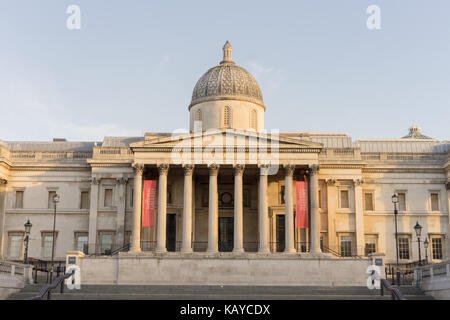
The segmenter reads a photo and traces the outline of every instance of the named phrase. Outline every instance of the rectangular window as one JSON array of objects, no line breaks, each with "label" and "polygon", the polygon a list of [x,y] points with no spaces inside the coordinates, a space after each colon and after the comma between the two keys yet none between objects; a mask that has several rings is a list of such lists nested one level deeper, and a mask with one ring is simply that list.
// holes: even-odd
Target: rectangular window
[{"label": "rectangular window", "polygon": [[285,186],[283,185],[284,186],[280,186],[280,204],[285,204]]},{"label": "rectangular window", "polygon": [[22,256],[23,238],[23,234],[15,233],[16,234],[10,234],[9,237],[8,258],[20,259]]},{"label": "rectangular window", "polygon": [[321,210],[322,206],[322,191],[323,190],[319,189],[318,194],[319,207]]},{"label": "rectangular window", "polygon": [[372,193],[369,192],[364,194],[364,202],[365,210],[368,211],[372,211],[374,210],[373,199],[373,193]]},{"label": "rectangular window", "polygon": [[101,253],[102,254],[109,254],[111,251],[113,247],[113,234],[111,233],[103,233],[100,235]]},{"label": "rectangular window", "polygon": [[88,252],[88,234],[77,234],[76,237],[76,250],[83,252],[85,254],[89,253]]},{"label": "rectangular window", "polygon": [[377,236],[375,235],[366,235],[365,240],[365,256],[368,256],[369,254],[377,252]]},{"label": "rectangular window", "polygon": [[346,257],[352,256],[352,237],[350,236],[341,236],[340,239],[340,252],[341,256]]},{"label": "rectangular window", "polygon": [[130,208],[133,208],[134,206],[134,190],[132,187],[130,190],[130,200],[129,204]]},{"label": "rectangular window", "polygon": [[173,186],[169,185],[167,187],[167,203],[170,204],[172,203],[172,187]]},{"label": "rectangular window", "polygon": [[53,209],[55,205],[53,200],[55,195],[56,195],[56,191],[49,191],[48,194],[48,207],[49,209]]},{"label": "rectangular window", "polygon": [[439,211],[439,197],[438,193],[431,193],[430,197],[431,199],[431,211]]},{"label": "rectangular window", "polygon": [[81,194],[80,209],[89,209],[90,201],[89,196],[89,192],[87,191],[82,191]]},{"label": "rectangular window", "polygon": [[410,259],[410,244],[409,237],[405,236],[398,238],[399,254],[399,258],[402,259]]},{"label": "rectangular window", "polygon": [[24,191],[16,191],[15,196],[15,208],[18,209],[22,209],[23,207],[23,201]]},{"label": "rectangular window", "polygon": [[[41,251],[42,258],[48,259],[51,258],[52,254],[53,238],[52,232],[48,234],[43,234],[42,237],[42,253]],[[56,242],[55,240],[55,244],[54,253],[56,250]]]},{"label": "rectangular window", "polygon": [[112,207],[113,191],[113,189],[105,189],[104,194],[104,207]]},{"label": "rectangular window", "polygon": [[406,197],[405,193],[398,193],[398,210],[401,211],[406,211]]},{"label": "rectangular window", "polygon": [[443,258],[443,252],[442,237],[436,237],[436,236],[431,238],[431,242],[432,258],[434,260],[442,260]]},{"label": "rectangular window", "polygon": [[341,190],[340,193],[340,200],[341,208],[349,208],[349,194],[348,190]]}]

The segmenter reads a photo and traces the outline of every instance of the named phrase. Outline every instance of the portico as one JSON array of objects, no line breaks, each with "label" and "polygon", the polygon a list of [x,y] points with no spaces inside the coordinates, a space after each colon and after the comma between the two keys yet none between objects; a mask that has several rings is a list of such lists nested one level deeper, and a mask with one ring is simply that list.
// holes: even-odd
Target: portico
[{"label": "portico", "polygon": [[[308,180],[310,194],[314,194],[318,184],[317,177],[318,166],[316,162],[321,146],[310,142],[302,142],[264,136],[267,141],[258,153],[269,145],[282,151],[288,149],[297,153],[297,159],[272,159],[273,164],[267,163],[250,163],[251,155],[248,151],[248,146],[227,148],[220,144],[215,146],[216,157],[219,151],[224,153],[222,162],[217,156],[216,162],[206,163],[197,159],[194,153],[184,157],[185,163],[174,163],[173,148],[182,153],[189,149],[188,145],[200,145],[196,140],[207,141],[212,135],[204,132],[202,135],[190,134],[178,138],[183,141],[183,147],[174,147],[171,138],[135,142],[132,146],[135,157],[135,184],[131,252],[135,254],[145,252],[165,253],[168,251],[217,253],[229,251],[235,254],[250,252],[265,254],[276,252],[280,244],[285,254],[301,252],[300,230],[295,227],[295,180]],[[154,227],[143,228],[141,223],[142,219],[142,186],[145,179],[157,179],[157,206]],[[312,229],[303,231],[309,241],[302,251],[320,252],[319,212],[316,200],[312,196],[308,204]],[[269,184],[284,183],[285,189],[282,205],[269,201],[270,193]],[[227,135],[233,134],[244,142],[250,138],[243,133],[226,131],[213,133],[216,141]],[[279,214],[284,214],[284,233],[282,237],[273,232]],[[157,159],[171,159],[163,163]],[[232,163],[239,158],[243,160],[239,163]],[[204,145],[203,152],[209,147]],[[279,153],[288,155],[292,153]]]}]

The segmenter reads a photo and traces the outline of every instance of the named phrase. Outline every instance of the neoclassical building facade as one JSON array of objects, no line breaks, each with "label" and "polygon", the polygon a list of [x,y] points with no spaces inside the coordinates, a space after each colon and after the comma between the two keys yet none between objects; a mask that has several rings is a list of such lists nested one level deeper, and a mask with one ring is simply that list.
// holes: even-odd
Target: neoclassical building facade
[{"label": "neoclassical building facade", "polygon": [[[428,260],[436,262],[450,257],[449,225],[450,187],[450,141],[439,141],[423,135],[418,127],[413,126],[404,138],[384,140],[353,140],[349,135],[338,133],[264,131],[264,115],[266,108],[259,85],[252,75],[233,62],[231,45],[227,42],[223,49],[223,60],[204,74],[195,86],[189,110],[189,129],[184,133],[147,133],[142,137],[105,137],[102,142],[70,142],[60,138],[50,142],[24,142],[0,141],[0,254],[2,259],[21,260],[24,254],[24,224],[28,219],[32,224],[28,256],[47,261],[51,256],[53,240],[54,195],[58,193],[60,200],[56,205],[55,254],[56,260],[64,260],[67,251],[78,250],[88,254],[113,254],[117,251],[128,251],[137,255],[152,252],[195,252],[239,254],[258,253],[270,255],[325,254],[335,257],[364,256],[374,252],[384,252],[387,262],[396,260],[393,195],[398,194],[398,237],[400,262],[418,261],[418,243],[413,228],[417,221],[423,228],[421,241],[428,237],[430,245],[427,252]],[[298,227],[297,182],[306,182],[308,196],[302,200],[307,212],[307,226]],[[156,181],[155,212],[148,217],[144,200],[144,185],[146,181]]]}]

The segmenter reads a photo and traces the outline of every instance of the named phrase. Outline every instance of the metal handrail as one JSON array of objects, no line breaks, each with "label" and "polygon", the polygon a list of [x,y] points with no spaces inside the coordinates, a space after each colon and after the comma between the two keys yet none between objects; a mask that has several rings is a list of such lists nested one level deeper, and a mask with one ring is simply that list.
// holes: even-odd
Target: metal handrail
[{"label": "metal handrail", "polygon": [[406,300],[398,288],[392,287],[392,286],[389,281],[388,281],[385,279],[380,279],[380,284],[381,296],[384,296],[384,291],[385,289],[391,292],[392,301],[393,300]]},{"label": "metal handrail", "polygon": [[48,285],[47,285],[41,289],[38,295],[31,298],[28,300],[42,300],[47,294],[47,300],[51,300],[51,290],[52,290],[58,287],[58,285],[61,285],[60,292],[61,293],[65,292],[64,291],[64,280],[71,277],[74,274],[75,270],[73,270],[69,273],[67,273],[55,279],[52,284]]},{"label": "metal handrail", "polygon": [[331,249],[326,246],[322,246],[322,251],[326,253],[330,253],[338,257],[345,258],[345,257],[357,259],[362,259],[364,258],[358,255],[344,256],[343,256],[338,252],[335,251]]}]

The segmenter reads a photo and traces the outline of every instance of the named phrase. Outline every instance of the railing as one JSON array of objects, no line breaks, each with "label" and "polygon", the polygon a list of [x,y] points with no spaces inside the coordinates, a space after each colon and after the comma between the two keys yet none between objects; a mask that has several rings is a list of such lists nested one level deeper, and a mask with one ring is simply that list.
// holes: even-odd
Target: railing
[{"label": "railing", "polygon": [[347,258],[360,259],[364,259],[364,258],[356,254],[354,254],[353,250],[348,254],[343,254],[340,252],[333,250],[326,246],[323,245],[321,246],[323,254],[324,253],[329,253],[337,257],[342,258]]},{"label": "railing", "polygon": [[422,282],[424,279],[427,283],[433,280],[437,282],[446,283],[450,280],[450,260],[445,261],[438,263],[430,264],[423,266],[418,266],[414,271],[414,281],[416,286],[420,287],[422,286]]},{"label": "railing", "polygon": [[[412,285],[414,278],[414,269],[419,267],[419,262],[417,261],[415,262],[398,264],[394,263],[387,263],[385,266],[385,273],[387,279],[391,278],[391,283],[396,283],[399,285]],[[427,262],[424,260],[422,260],[422,266],[427,265]]]},{"label": "railing", "polygon": [[[28,258],[28,263],[33,266],[33,273],[34,283],[38,283],[38,273],[45,273],[46,275],[46,281],[44,282],[48,282],[52,265],[51,261],[43,260],[32,258]],[[59,277],[60,273],[64,274],[66,269],[65,262],[63,261],[54,261],[53,265],[54,267],[54,273],[56,273],[56,276]]]},{"label": "railing", "polygon": [[393,287],[390,283],[390,282],[385,279],[380,279],[380,290],[381,296],[384,296],[384,291],[387,290],[391,293],[392,300],[406,300],[401,293],[398,288]]},{"label": "railing", "polygon": [[0,261],[0,274],[8,274],[11,276],[18,276],[23,277],[25,274],[25,270],[24,266],[18,263],[11,262],[7,261]]},{"label": "railing", "polygon": [[47,296],[47,300],[51,300],[51,291],[59,286],[60,286],[60,294],[64,293],[64,280],[69,278],[70,277],[74,274],[75,270],[73,270],[69,273],[63,274],[64,275],[58,277],[54,280],[52,284],[48,285],[47,285],[43,288],[41,290],[38,295],[31,298],[28,300],[41,300],[46,296]]}]

